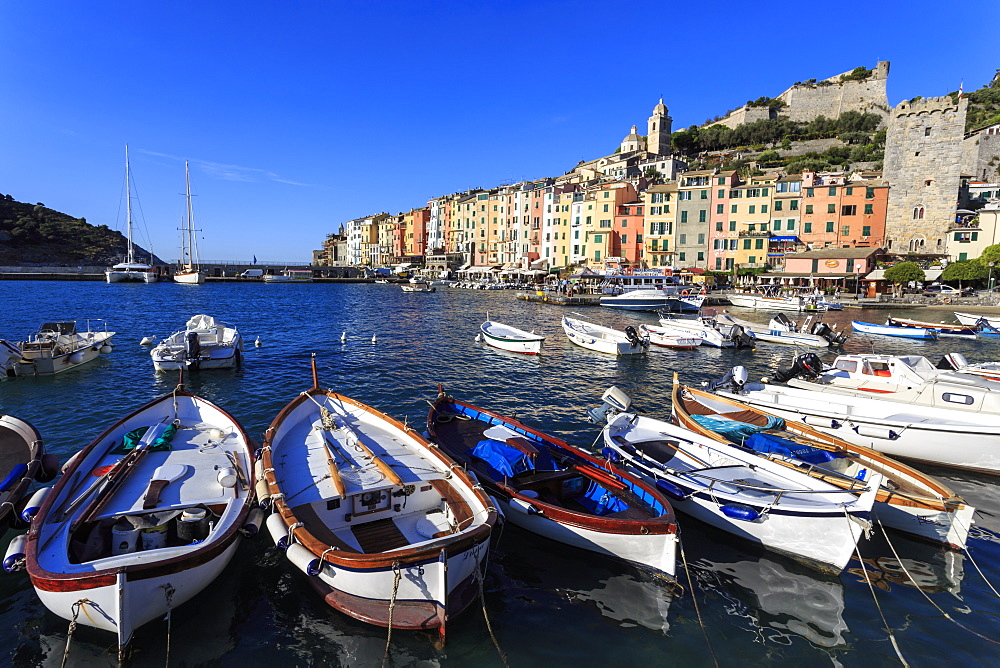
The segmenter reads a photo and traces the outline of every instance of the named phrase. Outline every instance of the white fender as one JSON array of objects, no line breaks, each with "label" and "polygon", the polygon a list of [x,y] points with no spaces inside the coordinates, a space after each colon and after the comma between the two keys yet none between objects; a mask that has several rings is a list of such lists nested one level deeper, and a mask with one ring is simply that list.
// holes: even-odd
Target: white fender
[{"label": "white fender", "polygon": [[102,354],[110,354],[113,350],[112,346],[108,345],[104,345],[98,350]]},{"label": "white fender", "polygon": [[82,454],[83,450],[80,450],[67,460],[65,464],[61,467],[61,473],[65,474],[67,470],[68,470],[75,464],[77,460]]},{"label": "white fender", "polygon": [[270,493],[266,481],[259,478],[255,485],[255,492],[259,506],[264,509],[268,509],[271,504]]},{"label": "white fender", "polygon": [[839,422],[831,418],[817,416],[807,415],[802,417],[802,422],[803,422],[809,425],[824,428],[838,428],[841,426]]},{"label": "white fender", "polygon": [[40,509],[41,505],[52,489],[52,487],[45,487],[36,491],[31,497],[21,512],[20,516],[23,521],[30,524]]},{"label": "white fender", "polygon": [[288,528],[279,513],[271,513],[264,522],[276,546],[282,549],[286,548],[288,533]]},{"label": "white fender", "polygon": [[862,436],[890,440],[894,440],[899,437],[899,433],[888,427],[879,425],[870,425],[860,424],[854,426],[854,431]]},{"label": "white fender", "polygon": [[258,458],[254,465],[254,476],[255,480],[261,480],[265,478],[264,470],[264,466],[263,459]]},{"label": "white fender", "polygon": [[311,577],[318,575],[321,571],[321,561],[315,554],[298,543],[294,543],[287,548],[285,554],[289,561],[307,575]]},{"label": "white fender", "polygon": [[23,569],[26,555],[25,551],[27,540],[26,534],[21,534],[14,537],[11,541],[6,552],[3,562],[3,567],[6,572],[13,573]]},{"label": "white fender", "polygon": [[245,535],[249,538],[255,537],[259,532],[260,528],[264,521],[265,517],[264,511],[261,508],[257,507],[252,509],[248,515],[248,517],[242,528]]},{"label": "white fender", "polygon": [[84,359],[84,352],[74,352],[69,357],[69,362],[72,364],[80,364]]},{"label": "white fender", "polygon": [[510,507],[515,510],[528,515],[542,515],[542,512],[535,505],[514,497],[509,500]]}]

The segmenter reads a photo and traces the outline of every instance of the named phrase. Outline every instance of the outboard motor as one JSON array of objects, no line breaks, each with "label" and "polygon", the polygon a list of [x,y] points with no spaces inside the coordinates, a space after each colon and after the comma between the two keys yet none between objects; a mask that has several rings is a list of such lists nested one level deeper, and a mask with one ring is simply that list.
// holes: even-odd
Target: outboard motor
[{"label": "outboard motor", "polygon": [[817,322],[812,328],[811,333],[820,336],[830,342],[831,345],[840,345],[847,339],[847,335],[839,333],[824,322]]},{"label": "outboard motor", "polygon": [[640,337],[636,328],[632,325],[625,327],[624,332],[626,337],[630,343],[632,348],[635,348],[645,343]]},{"label": "outboard motor", "polygon": [[787,328],[787,330],[793,332],[797,331],[796,327],[796,323],[789,318],[783,313],[779,312],[773,316],[772,320]]},{"label": "outboard motor", "polygon": [[729,339],[733,341],[734,347],[738,349],[747,348],[751,349],[755,347],[756,338],[752,332],[748,332],[741,325],[732,325],[728,335]]},{"label": "outboard motor", "polygon": [[603,403],[600,407],[589,409],[587,412],[589,419],[596,424],[604,424],[610,415],[620,413],[626,412],[632,407],[632,402],[629,396],[615,386],[611,386],[602,396]]},{"label": "outboard motor", "polygon": [[743,366],[735,366],[720,380],[711,382],[708,387],[709,392],[714,392],[718,389],[730,389],[737,393],[741,393],[748,379],[748,374],[747,369]]},{"label": "outboard motor", "polygon": [[780,368],[776,369],[773,375],[773,381],[783,383],[795,377],[812,378],[819,376],[823,370],[823,364],[819,357],[814,353],[805,353],[795,357],[790,367],[784,369]]},{"label": "outboard motor", "polygon": [[940,369],[960,371],[963,368],[968,366],[968,360],[960,353],[951,353],[946,355],[937,363],[936,368]]},{"label": "outboard motor", "polygon": [[189,332],[186,336],[186,358],[190,366],[197,367],[200,359],[200,342],[198,334],[195,332]]}]

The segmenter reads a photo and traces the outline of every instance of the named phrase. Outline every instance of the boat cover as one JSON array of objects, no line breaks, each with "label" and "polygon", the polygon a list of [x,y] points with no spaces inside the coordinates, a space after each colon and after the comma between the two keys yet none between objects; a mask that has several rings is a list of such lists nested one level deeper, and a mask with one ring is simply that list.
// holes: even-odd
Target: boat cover
[{"label": "boat cover", "polygon": [[499,440],[493,439],[486,439],[478,442],[476,447],[469,451],[471,455],[485,462],[501,476],[512,477],[522,473],[531,472],[537,470],[554,471],[559,469],[545,448],[538,443],[538,453],[533,457]]},{"label": "boat cover", "polygon": [[575,499],[576,502],[585,507],[588,511],[597,516],[602,516],[626,510],[629,508],[628,504],[606,488],[594,482],[591,482],[585,494]]},{"label": "boat cover", "polygon": [[811,464],[819,465],[841,457],[833,452],[816,448],[772,434],[758,433],[748,437],[744,442],[744,446],[756,452],[775,454],[788,457],[792,457]]},{"label": "boat cover", "polygon": [[782,418],[771,415],[767,416],[767,425],[759,426],[749,423],[731,419],[720,415],[703,415],[691,414],[691,418],[700,425],[725,437],[733,443],[742,444],[745,439],[759,432],[771,429],[784,429],[785,423]]},{"label": "boat cover", "polygon": [[[170,450],[169,444],[177,430],[177,426],[174,424],[164,425],[155,425],[151,428],[158,430],[159,434],[152,434],[151,437],[154,438],[148,447],[148,451],[161,451]],[[111,451],[111,454],[123,454],[135,448],[143,438],[146,433],[151,427],[144,426],[135,429],[125,434],[121,445]]]}]

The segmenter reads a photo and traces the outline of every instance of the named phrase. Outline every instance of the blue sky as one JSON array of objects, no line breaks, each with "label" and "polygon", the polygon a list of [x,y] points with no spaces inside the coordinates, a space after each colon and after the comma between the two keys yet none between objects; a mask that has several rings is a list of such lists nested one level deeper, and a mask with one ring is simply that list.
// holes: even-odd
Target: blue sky
[{"label": "blue sky", "polygon": [[677,128],[700,123],[761,95],[777,95],[792,83],[890,60],[889,102],[947,94],[963,81],[967,92],[989,81],[1000,64],[994,36],[980,30],[1000,19],[1000,2],[977,0],[956,4],[918,0],[830,6],[781,1],[722,5],[657,2],[295,2],[149,1],[125,3],[38,0],[0,3],[0,191],[21,201],[38,202],[92,222],[123,230],[124,146],[128,143],[141,212],[139,241],[166,259],[177,258],[184,185],[183,160],[190,160],[202,258],[304,261],[342,221],[381,211],[394,213],[426,204],[429,198],[469,188],[562,174],[579,161],[611,153],[634,123],[642,129],[661,94]]}]

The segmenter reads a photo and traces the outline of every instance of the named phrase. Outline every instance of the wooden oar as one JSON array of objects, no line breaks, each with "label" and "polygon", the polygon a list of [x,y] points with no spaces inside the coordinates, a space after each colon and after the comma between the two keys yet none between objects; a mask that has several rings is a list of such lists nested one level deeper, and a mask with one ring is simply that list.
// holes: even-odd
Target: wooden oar
[{"label": "wooden oar", "polygon": [[324,436],[323,443],[328,455],[328,465],[332,484],[337,495],[342,497],[346,496],[346,488],[339,470],[334,459],[334,453]]}]

